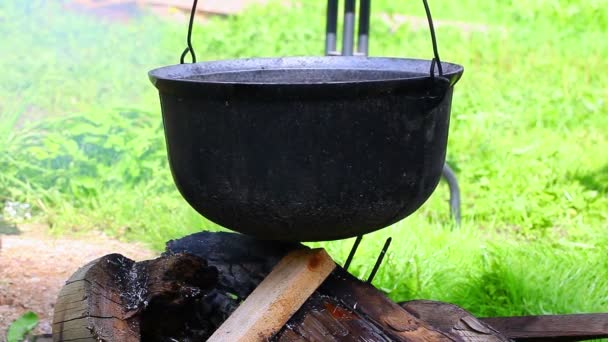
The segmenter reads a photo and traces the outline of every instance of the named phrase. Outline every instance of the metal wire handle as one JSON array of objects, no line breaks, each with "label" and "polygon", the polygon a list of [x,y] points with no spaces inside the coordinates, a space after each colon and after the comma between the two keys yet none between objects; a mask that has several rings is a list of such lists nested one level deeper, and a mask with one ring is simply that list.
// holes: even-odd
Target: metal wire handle
[{"label": "metal wire handle", "polygon": [[435,63],[436,64],[440,76],[443,76],[443,71],[439,55],[438,50],[435,31],[430,9],[427,0],[422,0],[424,5],[427,18],[429,25],[434,56],[431,62],[430,73],[432,79],[434,76]]},{"label": "metal wire handle", "polygon": [[[443,76],[443,71],[439,55],[434,26],[430,9],[427,0],[422,0],[424,5],[430,31],[434,57],[431,62],[430,73],[431,78],[434,78],[435,66],[436,65],[440,76]],[[180,59],[180,64],[184,64],[186,55],[190,52],[192,63],[196,63],[196,55],[192,45],[191,36],[192,38],[193,25],[197,7],[198,0],[193,0],[193,4],[190,15],[187,36],[187,46],[182,53]],[[367,9],[367,13],[369,13],[369,2],[366,2]]]},{"label": "metal wire handle", "polygon": [[195,17],[198,0],[194,0],[190,15],[188,30],[187,37],[187,46],[183,52],[182,53],[180,59],[180,64],[184,64],[185,62],[184,61],[187,54],[190,53],[191,57],[192,63],[196,63],[196,55],[193,48],[191,39],[193,27],[194,17]]}]

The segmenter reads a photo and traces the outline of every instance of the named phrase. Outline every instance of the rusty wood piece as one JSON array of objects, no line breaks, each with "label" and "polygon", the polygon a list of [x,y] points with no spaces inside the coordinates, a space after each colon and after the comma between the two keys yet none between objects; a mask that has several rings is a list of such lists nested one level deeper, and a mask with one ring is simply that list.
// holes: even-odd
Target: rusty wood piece
[{"label": "rusty wood piece", "polygon": [[476,342],[504,342],[510,340],[501,334],[491,326],[479,320],[465,310],[453,304],[427,300],[416,300],[407,302],[401,303],[401,307],[416,317],[428,323],[434,327],[451,336],[456,339],[459,338],[465,341]]},{"label": "rusty wood piece", "polygon": [[[166,305],[172,304],[182,306],[186,301],[203,295],[205,290],[215,286],[217,278],[217,269],[209,268],[203,260],[193,256],[180,254],[137,263],[119,254],[111,254],[93,261],[76,271],[60,292],[55,307],[53,321],[53,341],[108,341],[133,342],[142,340],[140,332],[147,321],[141,311],[160,302]],[[164,321],[171,321],[171,317],[167,317]]]},{"label": "rusty wood piece", "polygon": [[272,341],[279,342],[322,341],[362,341],[389,342],[395,341],[379,327],[369,320],[364,316],[350,310],[334,298],[322,295],[317,290],[308,300],[298,312]]},{"label": "rusty wood piece", "polygon": [[360,281],[341,269],[337,269],[324,283],[319,290],[323,294],[334,297],[356,313],[360,313],[371,320],[395,341],[459,341],[459,339],[450,336],[433,327],[424,321],[417,318],[386,297],[386,296],[369,284]]},{"label": "rusty wood piece", "polygon": [[480,320],[490,325],[505,335],[518,341],[544,341],[550,339],[553,341],[580,341],[603,338],[608,338],[608,313],[599,313],[597,314],[547,315],[539,316],[501,317],[484,318],[480,318]]},{"label": "rusty wood piece", "polygon": [[330,256],[322,249],[315,249],[311,250],[296,250],[291,252],[280,261],[271,272],[211,337],[208,341],[255,341],[266,340],[276,334],[326,278],[336,266]]}]

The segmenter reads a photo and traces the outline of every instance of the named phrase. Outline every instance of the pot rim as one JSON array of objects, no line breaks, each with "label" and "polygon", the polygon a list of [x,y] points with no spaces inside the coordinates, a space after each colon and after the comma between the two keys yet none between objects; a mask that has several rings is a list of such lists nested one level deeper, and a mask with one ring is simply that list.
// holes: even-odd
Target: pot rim
[{"label": "pot rim", "polygon": [[[151,70],[148,74],[152,83],[158,87],[159,83],[172,82],[195,84],[218,85],[278,86],[306,86],[325,85],[372,84],[399,81],[417,81],[430,79],[431,60],[408,58],[345,56],[305,56],[299,57],[248,58],[210,61],[187,64],[180,64],[165,66]],[[234,73],[252,71],[265,71],[267,70],[357,70],[391,72],[402,72],[405,77],[393,77],[381,79],[363,80],[288,82],[277,81],[273,82],[263,81],[257,82],[227,81],[196,79],[190,77],[226,73]],[[446,78],[452,87],[459,79],[465,69],[460,65],[448,62],[441,62],[444,73],[440,76],[435,67],[435,77]]]}]

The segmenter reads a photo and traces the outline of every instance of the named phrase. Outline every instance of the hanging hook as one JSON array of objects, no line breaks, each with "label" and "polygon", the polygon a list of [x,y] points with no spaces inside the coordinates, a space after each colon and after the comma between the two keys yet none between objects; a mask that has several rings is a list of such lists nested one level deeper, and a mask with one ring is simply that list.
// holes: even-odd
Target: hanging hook
[{"label": "hanging hook", "polygon": [[363,235],[359,235],[356,239],[352,248],[343,267],[347,272],[352,261],[360,243],[362,241]]},{"label": "hanging hook", "polygon": [[[378,257],[366,282],[370,284],[373,280],[381,264],[392,241],[392,237],[388,237]],[[361,241],[362,241],[363,235],[359,235],[356,239],[351,250],[343,267],[345,271],[347,271],[352,261]]]},{"label": "hanging hook", "polygon": [[388,237],[380,253],[372,270],[366,282],[369,284],[372,282],[381,264],[392,241],[392,237]]},{"label": "hanging hook", "polygon": [[192,63],[196,63],[196,57],[192,44],[191,39],[193,27],[194,19],[196,12],[197,4],[198,0],[194,0],[190,15],[188,30],[187,37],[187,47],[182,53],[180,59],[180,64],[184,64],[185,62],[184,61],[187,54],[190,53],[191,57]]}]

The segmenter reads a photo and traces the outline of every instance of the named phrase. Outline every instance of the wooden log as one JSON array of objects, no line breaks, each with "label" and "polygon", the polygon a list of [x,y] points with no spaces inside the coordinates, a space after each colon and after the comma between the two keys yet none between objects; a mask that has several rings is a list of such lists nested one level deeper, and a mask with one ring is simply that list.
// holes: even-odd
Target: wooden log
[{"label": "wooden log", "polygon": [[223,232],[200,232],[179,239],[168,241],[164,255],[170,255],[184,253],[194,255],[206,260],[209,265],[218,269],[218,289],[236,296],[235,301],[239,302],[246,298],[269,273],[276,264],[286,255],[293,250],[307,248],[298,243],[288,242],[258,240],[246,235]]},{"label": "wooden log", "polygon": [[327,277],[336,266],[332,259],[323,249],[306,250],[299,249],[289,253],[277,264],[271,272],[255,289],[227,320],[214,333],[207,341],[211,342],[230,341],[240,342],[266,340],[274,336]]},{"label": "wooden log", "polygon": [[113,275],[120,268],[129,268],[133,265],[132,261],[118,254],[111,254],[91,262],[78,270],[66,283],[60,292],[55,306],[53,320],[53,341],[78,340],[88,341],[105,340],[116,341],[121,340],[126,342],[139,341],[139,322],[123,319],[126,313],[126,309],[122,302],[120,294],[120,287]]},{"label": "wooden log", "polygon": [[[141,330],[152,331],[144,328],[148,319],[139,313],[145,308],[158,305],[165,307],[179,307],[203,295],[204,291],[214,287],[217,279],[217,270],[206,265],[201,258],[180,254],[158,259],[136,263],[129,259],[118,254],[111,254],[91,262],[80,269],[68,280],[60,292],[54,309],[53,326],[53,341],[77,340],[82,341],[141,341]],[[170,323],[176,318],[169,316],[163,321]]]},{"label": "wooden log", "polygon": [[[315,254],[300,244],[259,241],[243,235],[227,233],[199,233],[168,243],[167,251],[158,259],[137,263],[118,255],[107,256],[85,266],[74,275],[62,290],[57,304],[54,321],[54,341],[117,341],[206,341],[235,311],[268,275],[275,265],[290,252],[300,255]],[[391,301],[379,291],[337,267],[277,333],[269,337],[277,328],[262,331],[262,335],[253,336],[255,340],[286,341],[466,341],[463,337],[433,326],[431,318],[418,317]],[[275,299],[276,306],[266,318],[276,324],[275,318],[293,310],[293,305]],[[284,286],[300,286],[301,276],[290,274],[299,268],[277,265],[285,270],[279,278],[290,279]],[[243,310],[255,317],[256,311],[243,305]],[[281,284],[271,277],[270,284]],[[245,331],[258,324],[249,324]],[[261,306],[272,307],[262,301]],[[300,300],[308,296],[300,295]]]},{"label": "wooden log", "polygon": [[320,287],[320,292],[324,295],[336,298],[354,311],[364,316],[385,332],[392,340],[399,341],[458,341],[422,320],[417,318],[390,300],[382,293],[369,284],[360,281],[340,268]]},{"label": "wooden log", "polygon": [[271,341],[284,342],[317,341],[346,341],[353,340],[387,342],[394,340],[378,326],[360,314],[349,309],[335,298],[322,295],[316,291],[290,321]]},{"label": "wooden log", "polygon": [[581,314],[559,315],[505,317],[480,318],[480,320],[492,326],[503,334],[518,341],[544,341],[548,339],[552,341],[581,341],[593,339],[608,338],[608,313],[598,313],[596,314]]},{"label": "wooden log", "polygon": [[450,336],[410,314],[388,299],[379,291],[365,283],[358,281],[341,269],[336,269],[302,308],[273,340],[283,342],[308,341],[349,341],[353,340],[372,341],[465,341],[457,337]]},{"label": "wooden log", "polygon": [[510,340],[504,336],[491,326],[481,321],[465,310],[453,304],[427,300],[416,300],[405,302],[400,304],[404,309],[418,318],[424,321],[454,338],[459,338],[465,341],[478,342],[502,342]]},{"label": "wooden log", "polygon": [[[414,317],[384,296],[381,292],[351,276],[340,268],[336,268],[321,286],[272,340],[279,341],[294,341],[309,340],[314,341],[355,340],[386,341],[459,341],[446,335]],[[246,297],[249,293],[239,288],[239,284],[249,284],[251,289],[255,287],[257,279],[263,279],[275,263],[290,250],[303,247],[299,244],[261,241],[243,235],[226,233],[216,234],[202,232],[168,243],[167,253],[191,253],[207,260],[220,271],[219,279],[224,291]],[[227,251],[226,246],[232,247]]]},{"label": "wooden log", "polygon": [[455,305],[446,303],[426,300],[417,300],[399,304],[405,309],[411,313],[443,331],[453,335],[459,335],[467,341],[506,341],[510,339],[517,341],[545,341],[549,339],[553,341],[580,341],[603,338],[608,338],[608,314],[603,313],[589,314],[551,315],[503,317],[476,318],[465,310]]}]

